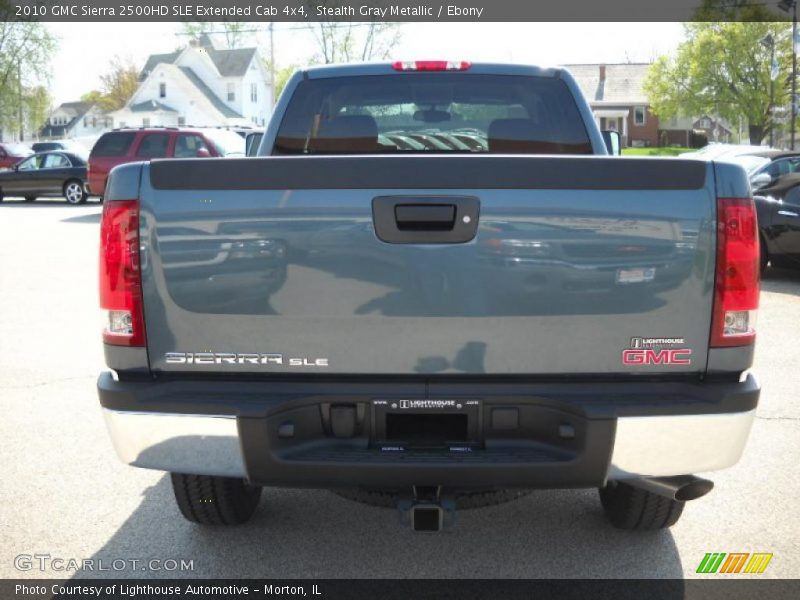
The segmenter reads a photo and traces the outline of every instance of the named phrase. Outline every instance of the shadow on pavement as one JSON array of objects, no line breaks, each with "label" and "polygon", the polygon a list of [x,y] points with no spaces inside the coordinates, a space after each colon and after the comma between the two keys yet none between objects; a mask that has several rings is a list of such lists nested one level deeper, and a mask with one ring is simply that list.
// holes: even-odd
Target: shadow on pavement
[{"label": "shadow on pavement", "polygon": [[382,578],[682,578],[682,566],[670,531],[628,532],[616,530],[604,520],[596,490],[537,491],[519,500],[494,507],[460,511],[453,531],[437,534],[416,533],[400,526],[396,511],[359,505],[322,490],[266,489],[258,511],[249,524],[228,528],[201,527],[183,520],[174,501],[168,475],[144,492],[142,502],[112,537],[91,558],[108,564],[118,558],[194,560],[194,571],[176,572],[131,570],[111,573],[77,572],[76,578],[108,577],[143,578],[183,577]]},{"label": "shadow on pavement", "polygon": [[96,212],[94,213],[86,214],[78,216],[66,218],[61,220],[60,222],[67,223],[100,223],[101,217],[102,212]]},{"label": "shadow on pavement", "polygon": [[800,270],[782,269],[772,267],[768,267],[762,276],[761,285],[762,291],[785,294],[800,295]]},{"label": "shadow on pavement", "polygon": [[[38,208],[58,206],[68,207],[72,206],[63,199],[57,198],[38,199],[32,202],[28,202],[21,198],[17,199],[6,197],[0,203],[0,208]],[[94,205],[103,206],[96,198],[90,198],[86,203],[75,205],[78,207],[85,207]]]}]

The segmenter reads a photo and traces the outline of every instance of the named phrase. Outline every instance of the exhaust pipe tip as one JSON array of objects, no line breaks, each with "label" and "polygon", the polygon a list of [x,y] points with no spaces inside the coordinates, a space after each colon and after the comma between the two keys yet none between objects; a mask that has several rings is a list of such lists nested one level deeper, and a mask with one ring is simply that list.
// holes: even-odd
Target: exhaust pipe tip
[{"label": "exhaust pipe tip", "polygon": [[689,481],[677,488],[674,496],[675,500],[684,502],[697,499],[709,493],[714,488],[714,483],[709,480],[693,477],[691,481]]},{"label": "exhaust pipe tip", "polygon": [[697,499],[704,496],[712,490],[714,486],[712,481],[689,475],[682,476],[659,477],[625,480],[624,482],[652,493],[660,495],[677,501],[684,502]]},{"label": "exhaust pipe tip", "polygon": [[429,532],[438,532],[442,530],[444,523],[444,512],[441,506],[432,504],[416,504],[411,509],[411,518],[412,526],[414,531]]}]

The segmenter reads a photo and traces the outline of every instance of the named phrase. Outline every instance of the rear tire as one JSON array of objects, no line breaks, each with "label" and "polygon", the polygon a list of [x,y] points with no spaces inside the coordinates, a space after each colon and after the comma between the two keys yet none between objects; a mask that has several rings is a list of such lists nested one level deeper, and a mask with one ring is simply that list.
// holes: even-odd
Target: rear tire
[{"label": "rear tire", "polygon": [[63,194],[67,202],[74,205],[80,204],[85,202],[87,198],[87,195],[84,184],[78,180],[70,180],[65,183],[63,189]]},{"label": "rear tire", "polygon": [[609,481],[606,487],[599,489],[600,499],[606,516],[615,527],[628,530],[654,530],[668,528],[675,524],[681,516],[685,503],[667,498],[621,482]]},{"label": "rear tire", "polygon": [[[456,493],[456,507],[461,510],[479,508],[511,502],[529,494],[532,490],[508,489],[486,489],[480,490],[465,491]],[[330,491],[343,498],[356,502],[380,508],[397,508],[397,491],[393,490],[370,488],[347,488],[345,489],[334,489]]]},{"label": "rear tire", "polygon": [[187,520],[204,525],[235,525],[242,524],[249,520],[254,513],[259,503],[262,488],[250,485],[242,479],[213,476],[180,474],[172,473],[171,478],[173,490],[180,511]]}]

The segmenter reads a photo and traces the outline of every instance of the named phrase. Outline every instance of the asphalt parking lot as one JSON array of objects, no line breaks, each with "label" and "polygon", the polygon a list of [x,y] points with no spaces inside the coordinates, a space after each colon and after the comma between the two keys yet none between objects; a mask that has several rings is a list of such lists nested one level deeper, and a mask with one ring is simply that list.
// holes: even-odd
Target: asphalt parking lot
[{"label": "asphalt parking lot", "polygon": [[[800,569],[800,524],[797,513],[800,484],[796,466],[800,450],[800,415],[797,341],[800,335],[800,272],[769,270],[763,285],[755,369],[764,387],[757,419],[743,460],[732,469],[711,476],[717,487],[709,496],[688,504],[681,521],[671,530],[644,534],[617,531],[605,522],[595,490],[543,491],[506,505],[459,513],[456,529],[444,534],[416,534],[398,525],[396,512],[353,504],[323,490],[266,490],[256,518],[247,526],[225,529],[199,528],[181,519],[166,474],[129,468],[117,461],[104,427],[93,384],[103,366],[96,281],[99,206],[95,203],[73,207],[58,199],[30,204],[7,201],[0,205],[0,424],[0,577],[197,576],[313,578],[362,577],[485,577],[489,578],[562,577],[691,577],[706,552],[770,552],[775,555],[763,577],[796,577]],[[121,572],[37,570],[18,571],[15,556],[35,554],[67,559],[102,559],[107,566],[116,560],[193,560],[193,572],[144,571],[128,563]]]}]

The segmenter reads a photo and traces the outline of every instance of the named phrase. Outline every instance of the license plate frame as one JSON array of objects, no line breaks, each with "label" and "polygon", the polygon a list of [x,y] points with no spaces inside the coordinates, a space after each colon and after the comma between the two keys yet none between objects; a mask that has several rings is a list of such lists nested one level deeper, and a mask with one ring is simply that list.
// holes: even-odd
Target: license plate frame
[{"label": "license plate frame", "polygon": [[640,268],[618,269],[616,273],[616,283],[622,285],[627,285],[652,282],[655,279],[656,267],[642,267]]}]

